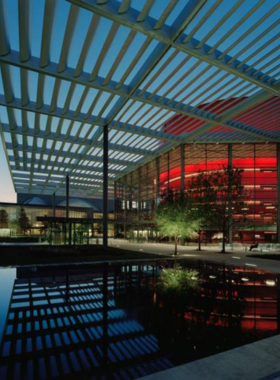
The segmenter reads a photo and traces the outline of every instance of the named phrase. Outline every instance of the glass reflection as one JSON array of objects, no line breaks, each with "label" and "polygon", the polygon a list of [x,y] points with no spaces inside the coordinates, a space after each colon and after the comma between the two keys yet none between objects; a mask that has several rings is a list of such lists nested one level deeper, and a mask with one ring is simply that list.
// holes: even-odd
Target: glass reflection
[{"label": "glass reflection", "polygon": [[275,274],[258,270],[205,263],[168,260],[155,260],[127,264],[62,267],[35,267],[18,269],[14,282],[1,345],[0,378],[32,379],[61,378],[76,376],[83,378],[114,378],[118,379],[137,378],[232,348],[275,334],[279,328],[278,307],[278,278]]}]

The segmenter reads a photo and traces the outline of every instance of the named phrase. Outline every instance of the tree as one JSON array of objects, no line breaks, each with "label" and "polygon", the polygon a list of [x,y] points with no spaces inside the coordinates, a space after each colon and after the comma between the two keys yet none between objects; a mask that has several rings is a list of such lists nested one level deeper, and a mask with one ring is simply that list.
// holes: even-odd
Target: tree
[{"label": "tree", "polygon": [[177,241],[180,236],[193,237],[196,233],[199,227],[200,221],[192,200],[187,193],[170,190],[161,194],[161,200],[156,210],[156,222],[161,233],[174,237],[175,243],[175,255],[177,255]]},{"label": "tree", "polygon": [[19,211],[19,215],[18,216],[17,221],[20,231],[23,231],[24,235],[25,235],[26,230],[31,228],[31,224],[29,219],[26,214],[26,212],[23,206],[21,206]]},{"label": "tree", "polygon": [[229,166],[213,172],[208,173],[202,172],[190,180],[188,192],[193,199],[200,213],[203,215],[207,228],[222,231],[222,252],[225,253],[226,236],[228,232],[235,224],[246,221],[246,216],[242,209],[242,204],[247,195],[242,184],[242,170]]},{"label": "tree", "polygon": [[0,228],[8,228],[9,223],[9,219],[8,214],[6,211],[7,210],[1,209],[0,212]]},{"label": "tree", "polygon": [[11,221],[10,219],[8,226],[11,229],[9,230],[13,230],[11,232],[17,233],[15,232],[17,231],[19,227],[18,224],[17,219],[12,219]]}]

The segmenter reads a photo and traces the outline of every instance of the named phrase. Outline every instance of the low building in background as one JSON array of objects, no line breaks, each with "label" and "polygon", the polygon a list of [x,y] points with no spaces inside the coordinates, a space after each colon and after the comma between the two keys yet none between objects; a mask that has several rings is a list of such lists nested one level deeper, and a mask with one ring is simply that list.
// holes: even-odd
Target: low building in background
[{"label": "low building in background", "polygon": [[[8,226],[5,228],[0,228],[0,238],[11,237],[19,237],[23,235],[22,231],[20,230],[17,222],[20,210],[23,207],[30,224],[25,234],[28,237],[42,238],[46,241],[52,244],[68,244],[70,239],[65,239],[66,233],[66,225],[68,222],[66,216],[66,201],[65,197],[55,197],[55,205],[51,196],[43,195],[38,195],[22,194],[18,193],[17,203],[0,203],[0,210],[5,210],[8,215]],[[85,199],[73,197],[69,199],[69,221],[74,220],[72,237],[73,243],[79,244],[84,244],[88,243],[88,239],[97,239],[102,237],[102,228],[103,212],[102,201],[99,199]],[[109,220],[114,220],[114,202],[109,200]],[[114,227],[112,223],[109,223],[109,236],[114,237]]]}]

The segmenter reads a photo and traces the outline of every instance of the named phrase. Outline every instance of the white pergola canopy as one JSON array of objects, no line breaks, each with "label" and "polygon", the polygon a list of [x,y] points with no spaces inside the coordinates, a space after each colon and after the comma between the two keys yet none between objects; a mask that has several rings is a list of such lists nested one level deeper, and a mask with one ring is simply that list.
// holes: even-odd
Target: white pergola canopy
[{"label": "white pergola canopy", "polygon": [[103,126],[109,126],[109,193],[113,194],[113,181],[167,150],[182,143],[241,142],[280,142],[279,120],[280,66],[280,2],[275,0],[31,0],[0,0],[0,130],[15,189],[19,193],[50,194],[64,194],[65,176],[70,175],[71,195],[86,197],[102,196],[103,172]]}]

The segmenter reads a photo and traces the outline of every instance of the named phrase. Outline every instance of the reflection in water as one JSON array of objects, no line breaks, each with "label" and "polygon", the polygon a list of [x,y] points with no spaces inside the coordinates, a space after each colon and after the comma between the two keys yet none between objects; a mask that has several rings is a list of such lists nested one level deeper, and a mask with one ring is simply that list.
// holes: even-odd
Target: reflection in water
[{"label": "reflection in water", "polygon": [[0,306],[1,304],[0,311],[0,342],[1,340],[3,331],[5,324],[7,314],[7,310],[9,306],[11,296],[14,282],[14,280],[16,277],[16,269],[10,268],[4,268],[0,269]]},{"label": "reflection in water", "polygon": [[[39,379],[72,377],[132,379],[156,372],[274,334],[278,328],[277,310],[278,300],[277,296],[278,282],[275,274],[243,268],[236,268],[210,264],[181,262],[180,267],[172,260],[125,265],[121,264],[63,268],[18,269],[13,289],[1,346],[0,378]],[[168,282],[177,284],[181,285],[166,289]],[[186,280],[190,280],[197,285],[188,287]]]}]

